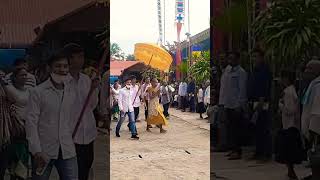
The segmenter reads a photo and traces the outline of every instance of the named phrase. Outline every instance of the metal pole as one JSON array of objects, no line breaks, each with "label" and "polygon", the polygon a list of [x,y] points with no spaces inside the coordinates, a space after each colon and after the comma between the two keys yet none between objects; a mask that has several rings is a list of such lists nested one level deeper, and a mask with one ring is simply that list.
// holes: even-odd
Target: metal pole
[{"label": "metal pole", "polygon": [[163,34],[163,39],[164,45],[166,42],[165,35],[166,31],[165,27],[166,29],[166,13],[165,15],[166,10],[166,6],[165,1],[167,0],[163,0],[164,5],[163,3],[164,11],[164,16],[163,27],[164,25]]},{"label": "metal pole", "polygon": [[188,0],[188,33],[190,33],[190,0]]},{"label": "metal pole", "polygon": [[189,66],[191,67],[192,64],[191,59],[191,45],[190,30],[190,0],[188,0],[188,41],[189,41],[188,45],[189,63],[190,63]]}]

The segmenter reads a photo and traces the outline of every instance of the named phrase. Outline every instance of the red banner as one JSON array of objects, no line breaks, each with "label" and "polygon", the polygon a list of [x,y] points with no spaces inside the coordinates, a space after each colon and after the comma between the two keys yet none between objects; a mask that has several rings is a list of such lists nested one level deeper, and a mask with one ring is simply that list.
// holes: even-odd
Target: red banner
[{"label": "red banner", "polygon": [[[213,46],[214,50],[213,55],[216,56],[219,52],[223,51],[223,44],[224,34],[221,30],[216,28],[214,30],[211,26],[212,30],[211,32],[212,32],[211,36],[213,36]],[[211,12],[211,17],[215,18],[218,17],[223,14],[224,6],[224,0],[216,0],[212,1],[214,7]]]},{"label": "red banner", "polygon": [[[180,40],[180,35],[182,27],[182,23],[179,23],[178,21],[177,26],[177,43],[178,41],[176,52],[176,67],[178,67],[181,63],[182,59],[181,61],[181,55]],[[180,80],[181,76],[181,72],[177,70],[176,71],[176,80]]]}]

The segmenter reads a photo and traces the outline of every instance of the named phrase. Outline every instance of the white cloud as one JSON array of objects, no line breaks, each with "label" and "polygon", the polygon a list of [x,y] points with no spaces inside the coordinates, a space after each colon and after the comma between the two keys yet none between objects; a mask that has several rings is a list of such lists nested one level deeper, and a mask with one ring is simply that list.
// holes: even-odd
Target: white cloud
[{"label": "white cloud", "polygon": [[[111,42],[115,42],[119,44],[122,49],[125,53],[133,53],[135,43],[144,42],[157,43],[159,35],[158,30],[157,4],[157,0],[111,0],[110,33]],[[210,8],[210,0],[190,0],[190,31],[192,35],[194,35],[208,28],[209,28]],[[166,5],[165,10],[166,10],[165,17],[166,18],[165,27],[166,41],[172,42],[177,40],[177,32],[174,21],[175,15],[175,0],[165,0]],[[186,16],[185,25],[184,24],[181,34],[181,39],[183,40],[188,27],[187,25],[188,21]],[[161,0],[163,10],[163,0]],[[186,13],[187,11],[187,4],[186,6]]]}]

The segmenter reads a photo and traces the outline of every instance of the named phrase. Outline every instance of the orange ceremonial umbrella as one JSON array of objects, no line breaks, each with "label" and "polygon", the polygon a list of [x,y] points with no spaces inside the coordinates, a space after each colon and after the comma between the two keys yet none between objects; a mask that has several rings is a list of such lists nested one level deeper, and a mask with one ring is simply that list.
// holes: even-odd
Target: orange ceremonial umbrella
[{"label": "orange ceremonial umbrella", "polygon": [[157,69],[161,71],[168,72],[170,67],[173,60],[172,57],[166,50],[159,46],[155,44],[149,43],[137,43],[136,45],[135,43],[135,48],[134,55],[136,60],[142,62],[147,65],[153,68]]}]

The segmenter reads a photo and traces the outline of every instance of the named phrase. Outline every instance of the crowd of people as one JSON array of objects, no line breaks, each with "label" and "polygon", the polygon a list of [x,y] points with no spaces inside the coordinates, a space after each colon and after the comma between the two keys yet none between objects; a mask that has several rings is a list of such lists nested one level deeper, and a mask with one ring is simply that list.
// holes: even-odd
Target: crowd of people
[{"label": "crowd of people", "polygon": [[[17,59],[14,63],[14,67],[13,71],[6,74],[4,70],[0,72],[0,132],[0,179],[3,180],[8,169],[12,180],[20,180],[29,178],[42,180],[49,179],[52,169],[55,166],[61,179],[70,180],[88,180],[89,174],[94,158],[94,143],[97,136],[96,119],[94,111],[97,107],[99,101],[107,101],[99,99],[99,92],[101,89],[101,81],[99,77],[91,77],[83,73],[85,61],[85,50],[78,44],[71,43],[53,53],[47,61],[49,63],[34,75],[30,73],[26,58]],[[91,91],[92,95],[88,104],[83,112],[82,121],[78,119],[84,106],[89,91]],[[45,74],[43,70],[48,70]]]},{"label": "crowd of people", "polygon": [[[280,74],[280,80],[277,82],[282,92],[278,101],[279,106],[274,109],[278,109],[281,115],[281,120],[282,127],[276,134],[275,142],[273,139],[273,131],[272,120],[276,117],[271,108],[272,104],[271,90],[273,81],[273,75],[264,57],[264,52],[257,48],[253,53],[253,57],[255,64],[252,72],[248,73],[240,66],[240,54],[237,52],[231,52],[226,55],[222,53],[219,57],[220,68],[221,70],[218,76],[218,90],[214,97],[214,107],[215,105],[214,121],[212,129],[212,136],[214,147],[214,152],[226,152],[225,156],[230,160],[237,160],[242,159],[243,150],[243,146],[248,145],[249,138],[248,133],[251,126],[254,129],[252,135],[255,140],[255,151],[250,159],[263,163],[273,159],[273,154],[275,154],[275,161],[286,165],[288,170],[287,175],[290,179],[298,179],[294,169],[294,164],[299,164],[306,160],[310,160],[313,174],[305,178],[319,177],[319,167],[317,156],[317,148],[319,144],[318,137],[320,133],[319,124],[319,113],[318,96],[319,90],[320,60],[312,60],[308,62],[302,75],[302,79],[298,79],[296,70],[292,70],[284,69]],[[311,153],[306,152],[311,149]],[[297,87],[297,79],[299,82]]]},{"label": "crowd of people", "polygon": [[126,115],[128,115],[129,122],[127,126],[131,132],[134,139],[139,139],[136,126],[136,122],[142,122],[139,118],[140,108],[144,109],[144,115],[146,123],[146,130],[150,132],[153,124],[160,129],[160,133],[164,133],[167,131],[162,127],[168,124],[168,119],[170,118],[169,107],[179,109],[184,113],[188,107],[190,112],[199,113],[201,119],[204,119],[203,114],[205,114],[210,104],[210,82],[209,80],[204,84],[197,86],[193,78],[189,77],[188,79],[188,83],[184,80],[180,82],[170,83],[167,81],[158,82],[160,81],[156,78],[145,77],[141,82],[137,82],[137,79],[134,75],[123,79],[122,84],[117,80],[112,84],[110,86],[110,92],[111,96],[110,105],[112,108],[112,117],[113,121],[118,122],[115,131],[117,137],[120,137],[120,129]]}]

